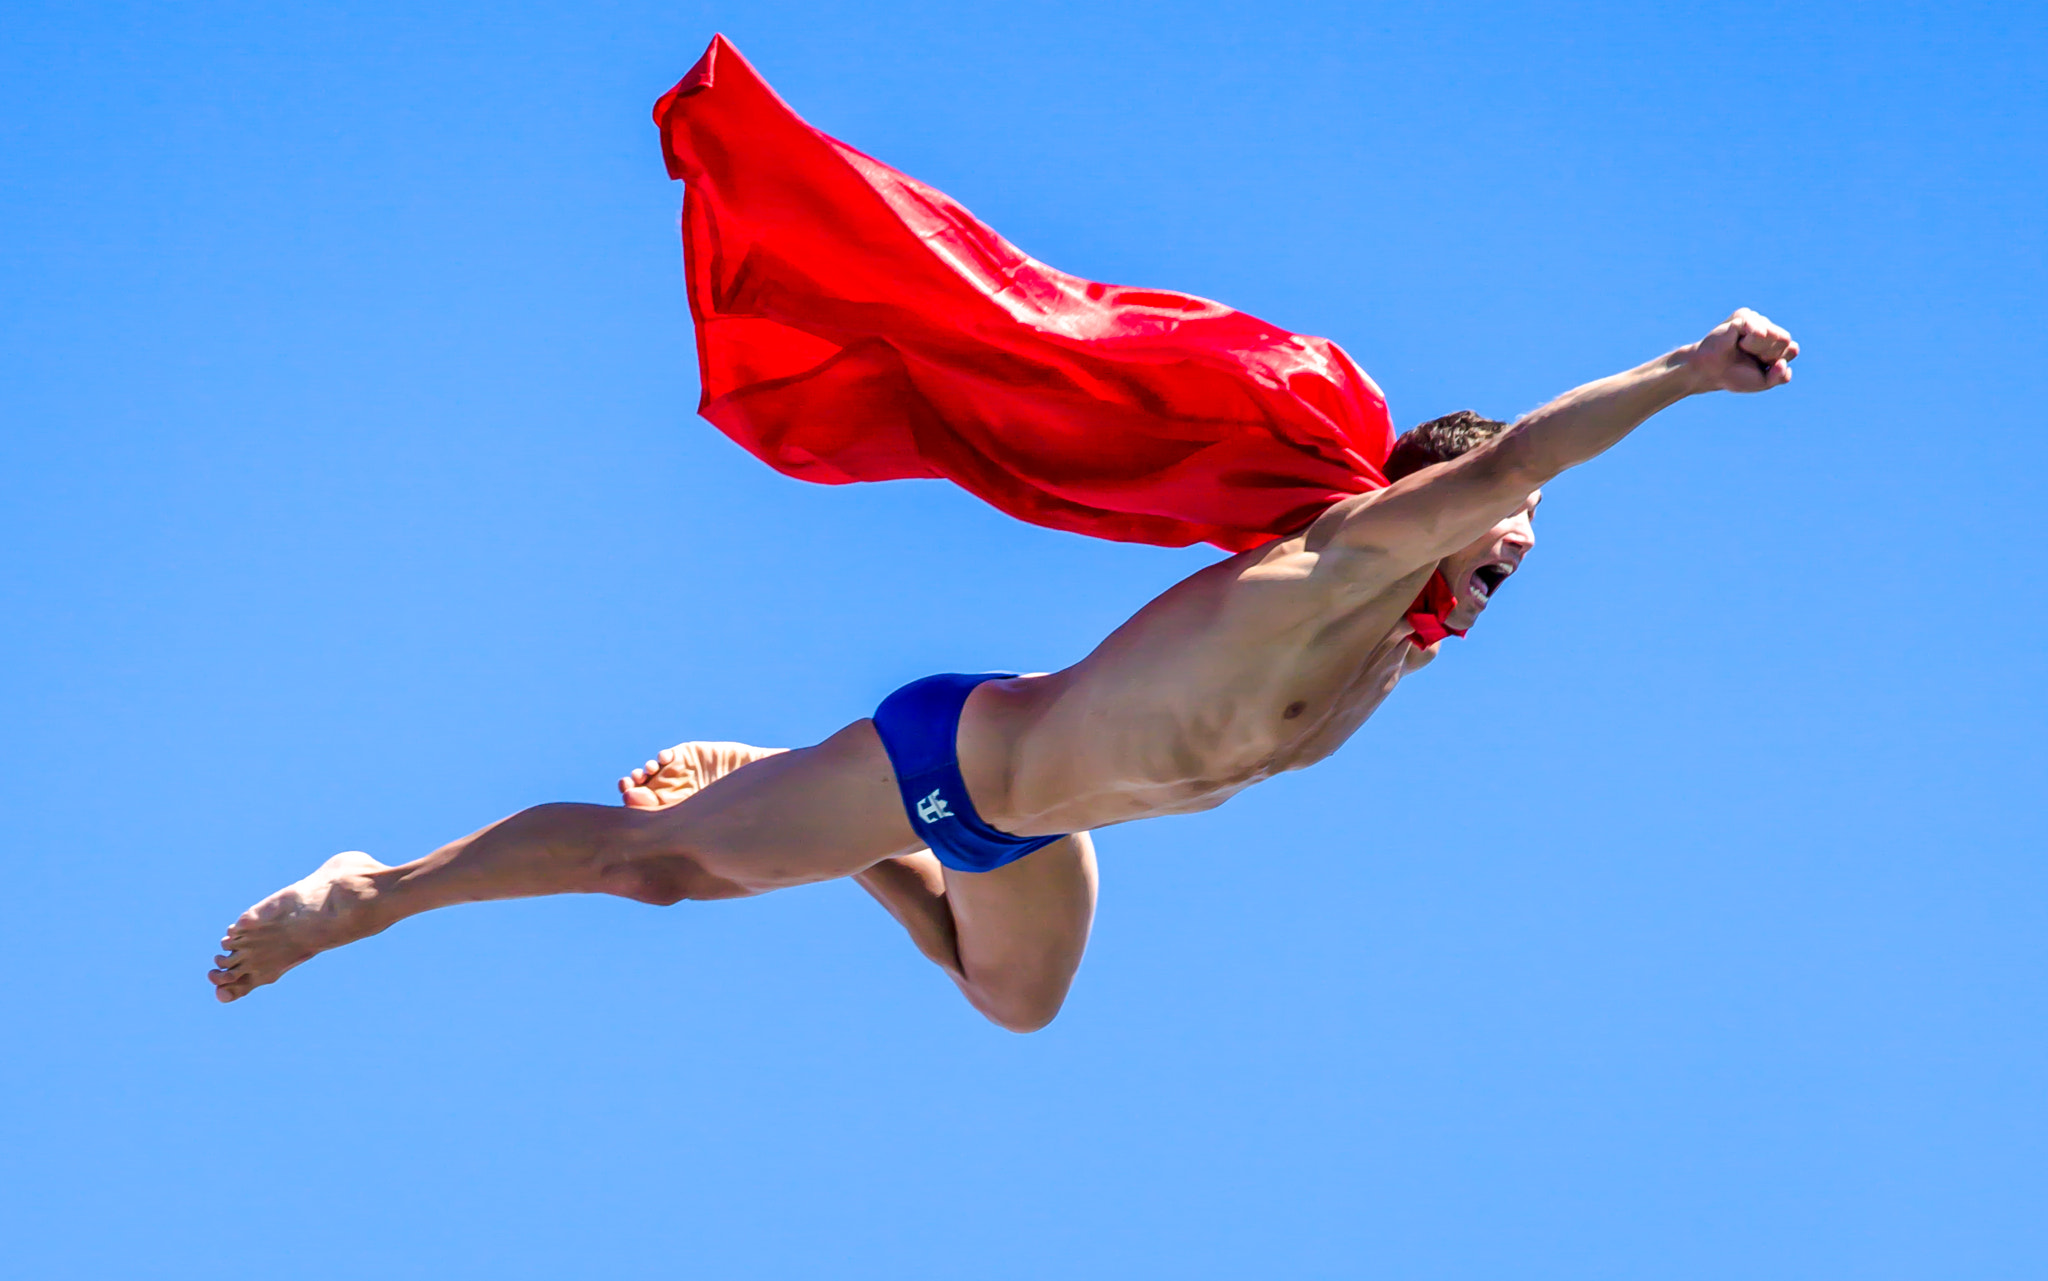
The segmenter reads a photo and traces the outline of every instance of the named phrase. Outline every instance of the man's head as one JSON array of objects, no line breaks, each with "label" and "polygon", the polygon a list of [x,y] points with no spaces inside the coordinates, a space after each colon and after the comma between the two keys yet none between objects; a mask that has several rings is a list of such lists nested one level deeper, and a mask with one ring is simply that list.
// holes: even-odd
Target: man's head
[{"label": "man's head", "polygon": [[[1540,490],[1531,493],[1521,507],[1465,548],[1445,559],[1439,567],[1457,597],[1458,605],[1446,622],[1456,628],[1468,628],[1486,606],[1493,591],[1520,566],[1522,559],[1536,545],[1531,519],[1542,496]],[[1486,443],[1505,431],[1508,424],[1464,410],[1419,425],[1398,438],[1382,470],[1390,482],[1459,456]]]},{"label": "man's head", "polygon": [[1449,461],[1493,439],[1506,430],[1507,423],[1482,417],[1472,410],[1462,410],[1415,426],[1397,439],[1382,469],[1389,482],[1395,481],[1429,466]]}]

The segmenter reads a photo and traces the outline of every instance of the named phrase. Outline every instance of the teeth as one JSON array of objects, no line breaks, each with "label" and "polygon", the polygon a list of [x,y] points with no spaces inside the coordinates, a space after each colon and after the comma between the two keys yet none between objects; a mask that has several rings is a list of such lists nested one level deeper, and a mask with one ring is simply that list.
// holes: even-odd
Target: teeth
[{"label": "teeth", "polygon": [[1513,572],[1513,567],[1505,562],[1490,562],[1474,571],[1470,581],[1471,589],[1480,600],[1490,600],[1491,593]]}]

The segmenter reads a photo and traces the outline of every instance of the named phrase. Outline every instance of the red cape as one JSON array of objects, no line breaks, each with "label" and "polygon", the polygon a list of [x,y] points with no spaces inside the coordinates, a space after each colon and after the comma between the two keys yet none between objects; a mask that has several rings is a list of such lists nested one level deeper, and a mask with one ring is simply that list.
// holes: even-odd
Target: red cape
[{"label": "red cape", "polygon": [[755,456],[791,477],[828,484],[908,478],[946,478],[1021,520],[1100,538],[1176,546],[1202,541],[1236,552],[1300,529],[1336,500],[1377,487],[1394,436],[1380,389],[1331,341],[1294,334],[1219,304],[1177,292],[1100,285],[1030,259],[948,197],[809,127],[720,35],[691,72],[654,107],[669,174],[687,183],[682,232],[703,389],[700,413]]}]

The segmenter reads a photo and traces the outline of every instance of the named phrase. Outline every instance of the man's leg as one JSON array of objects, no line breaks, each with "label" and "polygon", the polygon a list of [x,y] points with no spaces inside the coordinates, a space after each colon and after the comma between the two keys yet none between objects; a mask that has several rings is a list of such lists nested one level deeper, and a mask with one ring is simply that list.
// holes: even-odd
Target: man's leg
[{"label": "man's leg", "polygon": [[[246,912],[228,932],[211,978],[222,1001],[234,1000],[317,954],[380,932],[405,917],[452,904],[558,893],[605,892],[655,903],[734,897],[838,876],[855,876],[903,922],[923,950],[952,974],[972,1003],[1000,1025],[1021,1029],[1042,1026],[1056,1011],[1085,945],[1094,899],[1094,861],[1085,837],[1070,838],[995,873],[937,878],[915,858],[877,877],[861,876],[884,861],[919,853],[873,724],[861,720],[816,747],[761,755],[684,803],[656,811],[558,803],[524,811],[409,864],[389,868],[362,854],[344,854]],[[907,870],[921,886],[894,873]]]},{"label": "man's leg", "polygon": [[[1080,962],[1092,925],[1099,878],[1091,839],[1080,832],[994,872],[978,874],[946,870],[928,850],[886,858],[852,877],[903,925],[920,951],[952,977],[969,1001],[990,1020],[1014,1031],[1033,1031],[1049,1022],[1061,1005]],[[618,781],[626,806],[655,810],[682,803],[733,770],[783,751],[734,743],[692,742],[668,749]]]},{"label": "man's leg", "polygon": [[1052,1021],[1062,1005],[1082,959],[1092,925],[1098,890],[1097,864],[1091,838],[1086,832],[1073,834],[994,871],[970,874],[943,868],[945,896],[957,940],[957,968],[946,966],[968,1000],[988,1019],[1014,1032],[1035,1031]]},{"label": "man's leg", "polygon": [[234,1000],[320,952],[378,933],[406,917],[452,904],[563,893],[608,893],[664,905],[688,898],[719,899],[853,874],[882,859],[918,848],[894,791],[893,776],[870,723],[862,720],[816,746],[775,755],[736,773],[689,804],[651,813],[636,808],[552,803],[523,811],[410,863],[390,868],[360,853],[338,855],[306,878],[249,909],[228,931],[212,977],[220,1000]]}]

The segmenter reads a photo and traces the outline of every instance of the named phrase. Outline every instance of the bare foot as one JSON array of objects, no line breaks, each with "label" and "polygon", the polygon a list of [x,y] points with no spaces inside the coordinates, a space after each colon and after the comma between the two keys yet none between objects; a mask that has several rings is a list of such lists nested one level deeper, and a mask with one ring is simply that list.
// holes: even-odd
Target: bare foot
[{"label": "bare foot", "polygon": [[787,750],[762,748],[734,742],[688,742],[660,751],[659,756],[617,781],[626,807],[655,810],[672,806],[742,766]]},{"label": "bare foot", "polygon": [[217,999],[226,1003],[240,998],[258,986],[275,982],[283,973],[320,953],[380,931],[366,907],[377,896],[373,874],[388,868],[362,852],[346,852],[330,858],[311,875],[279,891],[247,910],[230,928],[221,943],[225,955],[218,955],[208,976],[215,985]]}]

